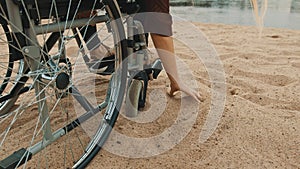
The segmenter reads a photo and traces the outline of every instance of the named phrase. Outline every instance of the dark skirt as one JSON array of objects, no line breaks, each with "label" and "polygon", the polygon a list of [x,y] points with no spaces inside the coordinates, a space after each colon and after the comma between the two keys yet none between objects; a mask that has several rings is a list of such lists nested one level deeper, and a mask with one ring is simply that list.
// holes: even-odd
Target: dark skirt
[{"label": "dark skirt", "polygon": [[144,27],[146,34],[147,32],[152,33],[159,34],[165,36],[172,36],[172,18],[170,14],[169,13],[170,8],[169,7],[169,0],[140,0],[141,10],[137,16],[135,18],[141,21]]}]

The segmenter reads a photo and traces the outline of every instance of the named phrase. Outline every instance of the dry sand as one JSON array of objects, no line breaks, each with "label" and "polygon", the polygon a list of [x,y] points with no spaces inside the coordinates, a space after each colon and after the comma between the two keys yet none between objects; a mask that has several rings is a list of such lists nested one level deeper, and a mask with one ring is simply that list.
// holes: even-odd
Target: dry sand
[{"label": "dry sand", "polygon": [[[189,56],[190,50],[180,44],[175,43],[177,56],[185,57],[184,61],[188,64],[192,65],[192,69],[196,75],[196,79],[200,82],[200,89],[206,100],[200,104],[197,119],[188,135],[178,144],[170,150],[156,156],[145,158],[129,158],[119,156],[105,150],[101,151],[93,161],[88,168],[213,168],[300,168],[300,66],[300,31],[283,29],[265,28],[259,40],[257,29],[253,27],[229,25],[195,23],[196,27],[203,31],[209,40],[215,47],[224,66],[227,86],[225,110],[216,130],[210,138],[204,143],[199,143],[199,134],[203,126],[211,102],[210,89],[210,82],[203,66],[196,66]],[[150,123],[138,124],[120,117],[116,125],[116,130],[129,134],[134,132],[136,136],[147,137],[158,134],[171,125],[176,117],[175,113],[181,100],[167,98],[167,109],[158,119]],[[164,91],[167,83],[165,74],[151,83],[149,90],[158,88]],[[122,140],[115,140],[112,136],[111,140],[123,145]]]},{"label": "dry sand", "polygon": [[[195,61],[196,57],[190,49],[179,41],[175,41],[176,53],[191,69],[200,86],[200,91],[205,99],[196,110],[198,114],[190,130],[184,138],[171,149],[155,156],[144,158],[133,158],[123,157],[104,149],[97,155],[88,168],[92,169],[105,168],[187,168],[300,168],[300,63],[300,31],[283,29],[265,28],[260,40],[258,37],[258,33],[255,27],[214,24],[195,23],[196,27],[204,32],[208,39],[214,46],[223,64],[226,78],[226,96],[225,109],[217,128],[211,137],[204,143],[199,143],[199,135],[205,122],[212,101],[211,90],[212,83],[209,81],[209,77],[204,65],[199,60]],[[160,134],[175,123],[182,99],[172,99],[165,95],[166,88],[168,81],[164,73],[158,79],[150,83],[149,92],[158,91],[153,97],[167,98],[165,102],[159,102],[149,98],[145,111],[139,114],[156,113],[155,109],[166,106],[166,108],[158,118],[146,123],[138,123],[120,116],[114,129],[124,134],[133,136],[146,138]],[[117,140],[114,134],[108,141],[122,147],[126,152],[125,140]],[[24,120],[23,128],[19,127],[18,132],[22,134],[22,130],[27,128]],[[64,168],[54,162],[52,168]],[[76,48],[69,48],[68,52],[76,52]],[[158,144],[158,149],[163,148],[164,144]],[[32,120],[27,120],[28,125]],[[188,35],[195,32],[187,32]],[[57,156],[57,152],[52,155]],[[151,112],[146,110],[155,110]]]}]

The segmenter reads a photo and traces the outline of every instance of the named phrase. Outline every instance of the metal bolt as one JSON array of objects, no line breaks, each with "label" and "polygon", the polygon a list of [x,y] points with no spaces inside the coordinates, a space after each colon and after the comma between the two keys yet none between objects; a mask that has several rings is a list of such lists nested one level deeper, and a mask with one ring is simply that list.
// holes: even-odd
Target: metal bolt
[{"label": "metal bolt", "polygon": [[24,53],[28,54],[29,53],[29,49],[27,48],[25,48],[24,51]]}]

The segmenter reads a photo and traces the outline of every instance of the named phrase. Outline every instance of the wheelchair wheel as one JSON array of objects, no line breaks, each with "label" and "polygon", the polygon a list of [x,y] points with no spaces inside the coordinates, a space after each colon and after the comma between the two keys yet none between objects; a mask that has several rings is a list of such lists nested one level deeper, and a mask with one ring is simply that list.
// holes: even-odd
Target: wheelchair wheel
[{"label": "wheelchair wheel", "polygon": [[[116,121],[124,97],[127,78],[127,65],[126,61],[127,51],[127,43],[122,20],[118,5],[115,1],[106,0],[100,1],[76,1],[75,6],[69,5],[70,0],[56,1],[60,3],[66,1],[66,8],[62,8],[55,1],[49,0],[48,13],[49,18],[45,18],[45,10],[39,9],[39,5],[29,4],[38,12],[30,11],[25,4],[32,2],[21,0],[19,6],[26,18],[32,18],[21,34],[24,39],[24,44],[20,43],[19,36],[11,28],[15,26],[5,14],[0,15],[7,21],[7,25],[2,25],[3,32],[0,40],[5,42],[0,51],[6,50],[7,54],[1,58],[1,89],[3,89],[0,106],[3,106],[3,113],[7,115],[0,117],[0,168],[85,168],[103,146],[109,135]],[[97,30],[95,34],[101,41],[101,45],[108,47],[113,55],[102,62],[110,62],[114,71],[108,75],[91,71],[84,60],[86,49],[84,44],[85,34],[81,34],[87,25],[94,25],[93,18],[97,19]],[[80,6],[92,6],[88,10],[93,11],[88,19],[84,18],[78,21],[77,14],[83,11]],[[19,52],[23,55],[22,59],[16,59],[12,62],[9,57]],[[79,48],[76,40],[76,36],[81,40]],[[82,3],[91,3],[97,5],[82,5]],[[2,97],[9,94],[15,97]],[[58,31],[53,27],[59,25]],[[88,21],[81,25],[82,21]],[[59,12],[63,9],[68,11]],[[43,33],[38,34],[37,30]],[[2,4],[0,10],[3,9]]]},{"label": "wheelchair wheel", "polygon": [[21,80],[21,76],[23,73],[25,68],[24,65],[24,60],[22,59],[15,59],[16,52],[11,43],[13,39],[8,26],[8,25],[3,24],[5,25],[0,25],[0,46],[1,50],[0,61],[0,95],[2,99],[4,100],[0,102],[0,116],[4,115],[9,112],[10,108],[11,109],[18,97],[17,95],[9,97],[9,99],[4,99],[3,98],[11,93],[11,91],[20,91],[23,87],[25,82]]},{"label": "wheelchair wheel", "polygon": [[126,116],[129,117],[136,117],[138,115],[139,101],[141,93],[142,93],[143,85],[142,81],[140,80],[133,79],[130,85],[129,85],[126,97],[126,101],[125,108]]}]

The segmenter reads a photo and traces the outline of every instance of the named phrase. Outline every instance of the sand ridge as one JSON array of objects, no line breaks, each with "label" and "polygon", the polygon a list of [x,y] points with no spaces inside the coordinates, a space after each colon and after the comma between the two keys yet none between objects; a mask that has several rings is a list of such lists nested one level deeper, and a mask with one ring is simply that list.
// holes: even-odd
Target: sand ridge
[{"label": "sand ridge", "polygon": [[[88,168],[203,168],[300,168],[300,108],[299,104],[300,100],[299,86],[300,82],[300,31],[284,29],[264,28],[261,39],[259,39],[256,27],[230,25],[194,23],[196,27],[203,31],[209,40],[215,47],[223,63],[226,75],[227,93],[226,106],[222,117],[217,129],[211,137],[203,144],[199,143],[199,134],[203,126],[211,100],[210,93],[210,84],[207,73],[203,67],[197,67],[189,57],[189,49],[175,42],[176,53],[181,57],[185,57],[185,61],[194,67],[195,74],[200,84],[200,89],[206,99],[199,107],[200,113],[189,134],[177,145],[172,149],[159,155],[147,158],[128,158],[119,156],[103,150],[93,161]],[[121,117],[116,124],[116,128],[124,133],[132,131],[139,133],[149,133],[158,134],[174,122],[174,112],[180,100],[167,98],[168,108],[160,118],[152,123],[142,124],[136,124]],[[151,83],[149,88],[161,88],[163,92],[168,83],[165,76],[160,76],[159,80]],[[122,140],[115,140],[111,139],[122,144]]]},{"label": "sand ridge", "polygon": [[[212,84],[204,64],[195,60],[196,56],[187,46],[175,39],[176,54],[193,72],[194,77],[199,86],[199,90],[206,100],[200,104],[196,112],[188,112],[197,117],[192,123],[191,129],[183,139],[171,149],[155,156],[144,158],[130,158],[117,155],[103,148],[87,168],[92,169],[105,168],[109,169],[130,168],[190,168],[194,169],[205,168],[300,168],[300,89],[300,31],[284,29],[264,28],[261,39],[259,39],[257,27],[217,24],[192,23],[203,32],[216,50],[225,70],[226,84],[226,97],[225,108],[216,130],[210,138],[204,143],[199,143],[199,134],[203,128],[212,100],[211,92]],[[162,133],[176,122],[181,102],[186,100],[189,105],[189,98],[175,99],[168,97],[165,92],[169,84],[166,74],[162,73],[157,80],[152,81],[149,85],[147,105],[144,111],[140,113],[141,117],[147,117],[147,113],[156,113],[164,107],[159,117],[148,122],[140,123],[126,118],[121,114],[113,130],[130,136],[143,138],[152,137]],[[16,126],[16,134],[20,135],[20,139],[8,144],[7,149],[14,144],[23,144],[24,133],[28,134],[32,129],[29,124],[37,118],[36,113],[37,107],[29,107],[26,119]],[[108,141],[124,147],[121,151],[126,151],[125,142],[111,135]],[[79,52],[75,44],[67,49],[69,57]],[[61,155],[60,149],[54,147],[49,153],[49,157]],[[157,143],[153,150],[163,148],[165,143]],[[63,168],[60,163],[53,163],[50,168]],[[53,113],[54,118],[58,121],[61,114],[57,111]],[[55,143],[59,147],[66,140],[62,139]],[[77,137],[69,137],[70,141],[78,141]],[[79,131],[80,135],[86,137],[84,131]],[[165,102],[157,102],[158,99],[165,99]],[[72,111],[75,107],[69,107]],[[196,40],[191,37],[190,41]],[[177,131],[180,132],[180,125]],[[184,77],[186,72],[182,72]],[[170,134],[170,138],[175,136]],[[134,142],[130,145],[135,146]]]}]

